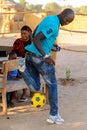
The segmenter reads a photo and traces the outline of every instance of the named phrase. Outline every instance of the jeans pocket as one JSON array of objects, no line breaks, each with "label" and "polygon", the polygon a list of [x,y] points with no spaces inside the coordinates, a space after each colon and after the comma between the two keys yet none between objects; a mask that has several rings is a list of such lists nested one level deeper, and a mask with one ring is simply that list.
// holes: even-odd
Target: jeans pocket
[{"label": "jeans pocket", "polygon": [[51,73],[51,75],[55,73],[55,70],[53,65],[50,65],[45,62],[44,61],[41,65],[41,67],[40,67],[43,74],[44,74],[50,75]]}]

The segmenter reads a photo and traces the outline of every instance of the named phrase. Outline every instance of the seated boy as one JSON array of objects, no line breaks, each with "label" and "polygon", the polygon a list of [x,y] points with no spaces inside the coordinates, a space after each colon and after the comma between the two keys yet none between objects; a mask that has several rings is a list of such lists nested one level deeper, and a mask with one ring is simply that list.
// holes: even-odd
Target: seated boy
[{"label": "seated boy", "polygon": [[[14,70],[9,72],[8,71],[7,80],[19,80],[21,77],[18,72],[18,70]],[[12,102],[12,98],[15,92],[8,92],[6,96],[7,96],[7,107],[14,107],[14,103]],[[17,54],[13,51],[12,50],[9,54],[8,59],[9,60],[17,59]]]}]

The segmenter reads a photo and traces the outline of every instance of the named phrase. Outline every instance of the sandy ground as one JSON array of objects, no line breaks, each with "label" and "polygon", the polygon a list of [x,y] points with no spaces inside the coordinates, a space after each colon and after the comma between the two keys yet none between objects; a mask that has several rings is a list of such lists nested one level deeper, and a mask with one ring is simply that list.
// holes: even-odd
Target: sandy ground
[{"label": "sandy ground", "polygon": [[[30,129],[35,130],[54,130],[52,129],[59,130],[57,129],[66,130],[87,130],[87,53],[75,52],[73,52],[62,50],[61,51],[57,53],[56,64],[56,71],[57,79],[59,82],[59,89],[58,87],[59,93],[59,111],[61,115],[65,120],[65,121],[62,125],[58,125],[54,124],[55,125],[49,125],[46,121],[47,117],[48,119],[49,111],[49,105],[45,105],[44,108],[40,109],[32,109],[28,102],[26,103],[17,103],[17,106],[12,109],[8,109],[8,116],[4,117],[0,116],[0,130],[32,130]],[[87,51],[87,38],[86,36],[84,41],[81,37],[85,37],[83,36],[81,35],[79,39],[76,36],[76,40],[81,40],[79,42],[78,44],[78,41],[75,41],[75,38],[70,38],[71,42],[69,45],[62,45],[62,44],[64,41],[60,44],[62,48],[63,47],[76,50],[83,50]],[[69,67],[71,72],[71,77],[73,80],[74,81],[68,82],[65,84],[61,84],[63,83],[59,80],[61,79],[65,79],[66,77],[66,67]],[[67,38],[65,43],[70,43],[70,41],[67,42]],[[5,42],[6,39],[7,38],[3,38]],[[74,43],[74,45],[72,45],[72,43]],[[14,40],[14,37],[13,39],[10,40]]]}]

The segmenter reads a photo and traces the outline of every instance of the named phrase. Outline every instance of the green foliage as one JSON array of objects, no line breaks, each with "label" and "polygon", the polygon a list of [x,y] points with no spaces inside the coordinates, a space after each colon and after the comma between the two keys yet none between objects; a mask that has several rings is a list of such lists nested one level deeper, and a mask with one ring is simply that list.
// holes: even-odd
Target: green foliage
[{"label": "green foliage", "polygon": [[24,6],[26,4],[26,0],[20,0],[20,4]]},{"label": "green foliage", "polygon": [[51,2],[53,3],[47,3],[45,7],[44,8],[45,10],[50,11],[60,11],[61,9],[61,7],[55,2]]},{"label": "green foliage", "polygon": [[24,9],[25,11],[26,9],[26,1],[24,0],[20,0],[20,3]]},{"label": "green foliage", "polygon": [[[23,6],[24,6],[25,9],[35,11],[39,11],[45,9],[43,10],[50,11],[54,11],[59,12],[64,9],[68,7],[69,8],[73,9],[75,12],[76,13],[82,13],[85,14],[83,13],[87,14],[87,6],[83,6],[74,8],[72,5],[62,6],[59,5],[55,2],[47,3],[43,9],[43,5],[41,4],[35,4],[37,5],[30,4],[27,2],[25,1],[27,0],[20,0],[20,4]],[[65,0],[60,0],[63,1],[67,1]]]},{"label": "green foliage", "polygon": [[69,80],[70,80],[70,75],[71,73],[70,68],[67,67],[66,70],[66,79]]},{"label": "green foliage", "polygon": [[35,11],[33,10],[37,11],[42,10],[42,5],[40,4],[35,5],[31,4],[29,5],[28,3],[27,8],[28,10],[32,10]]}]

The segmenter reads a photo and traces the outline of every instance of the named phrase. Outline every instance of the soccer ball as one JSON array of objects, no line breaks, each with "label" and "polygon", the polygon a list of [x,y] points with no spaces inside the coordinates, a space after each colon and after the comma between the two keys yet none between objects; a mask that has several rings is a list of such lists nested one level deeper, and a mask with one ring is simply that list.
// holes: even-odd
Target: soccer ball
[{"label": "soccer ball", "polygon": [[35,93],[32,98],[31,100],[31,104],[33,108],[39,108],[44,106],[46,101],[44,95],[43,95],[39,93]]}]

